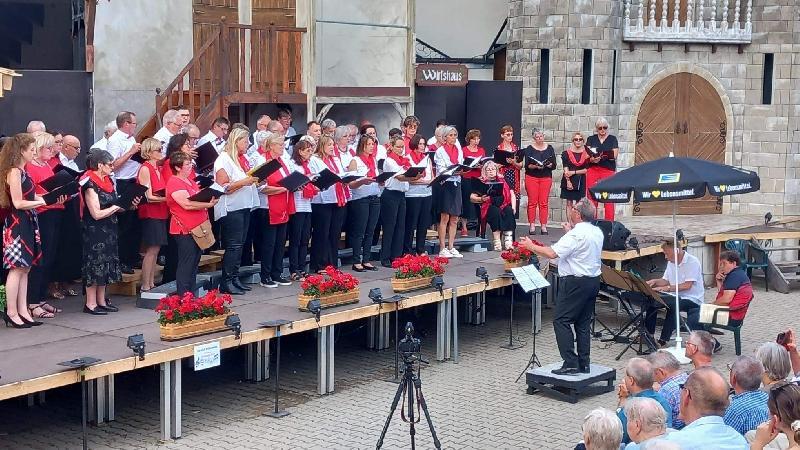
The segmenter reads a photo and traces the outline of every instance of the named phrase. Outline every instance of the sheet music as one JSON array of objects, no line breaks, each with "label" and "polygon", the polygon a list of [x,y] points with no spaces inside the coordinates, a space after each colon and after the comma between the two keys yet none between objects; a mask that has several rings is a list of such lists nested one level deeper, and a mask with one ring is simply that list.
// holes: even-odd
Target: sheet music
[{"label": "sheet music", "polygon": [[541,274],[534,264],[530,264],[525,266],[511,269],[514,276],[522,289],[526,292],[530,292],[533,290],[545,288],[550,286],[550,284]]}]

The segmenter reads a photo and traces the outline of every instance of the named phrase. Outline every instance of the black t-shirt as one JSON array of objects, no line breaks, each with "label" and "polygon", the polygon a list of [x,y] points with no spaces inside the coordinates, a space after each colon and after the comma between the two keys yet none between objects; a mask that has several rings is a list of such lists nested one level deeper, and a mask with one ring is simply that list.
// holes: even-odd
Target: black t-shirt
[{"label": "black t-shirt", "polygon": [[[551,178],[553,169],[556,167],[555,158],[555,153],[554,148],[549,144],[545,150],[538,150],[530,145],[524,149],[525,158],[524,162],[526,175],[537,178]],[[531,158],[543,162],[550,158],[552,166],[545,165],[544,169],[532,169],[527,166],[530,164],[536,164]]]},{"label": "black t-shirt", "polygon": [[[607,135],[606,139],[601,143],[599,138],[596,134],[589,137],[586,142],[586,147],[593,148],[598,152],[603,154],[604,158],[598,163],[593,165],[616,171],[616,160],[613,153],[613,148],[620,148],[617,139],[614,135]],[[587,150],[591,156],[593,156],[591,152]]]}]

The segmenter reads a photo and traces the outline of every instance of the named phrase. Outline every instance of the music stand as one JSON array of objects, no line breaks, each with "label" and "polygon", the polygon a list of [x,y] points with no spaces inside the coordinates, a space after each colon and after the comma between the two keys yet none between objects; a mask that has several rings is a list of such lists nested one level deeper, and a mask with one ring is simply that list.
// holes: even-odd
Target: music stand
[{"label": "music stand", "polygon": [[85,375],[86,368],[101,362],[101,359],[92,357],[85,356],[71,360],[58,363],[58,365],[67,367],[71,369],[77,369],[80,378],[81,390],[82,428],[82,439],[83,449],[87,450],[87,393]]},{"label": "music stand", "polygon": [[291,321],[284,319],[273,320],[259,323],[260,327],[271,328],[275,328],[276,346],[276,356],[274,384],[275,395],[274,402],[274,410],[266,415],[275,418],[281,418],[291,414],[285,410],[279,410],[279,383],[280,361],[281,337],[280,329],[282,325],[291,324]]}]

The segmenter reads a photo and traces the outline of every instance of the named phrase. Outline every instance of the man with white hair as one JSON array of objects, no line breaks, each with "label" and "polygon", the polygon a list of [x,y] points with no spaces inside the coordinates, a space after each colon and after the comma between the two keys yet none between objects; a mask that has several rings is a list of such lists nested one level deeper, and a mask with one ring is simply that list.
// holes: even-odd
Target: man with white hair
[{"label": "man with white hair", "polygon": [[664,410],[658,402],[650,398],[638,397],[629,399],[625,402],[624,413],[627,418],[626,431],[630,438],[631,442],[626,445],[625,450],[639,450],[645,448],[648,443],[652,442],[665,435],[666,431],[666,414]]},{"label": "man with white hair", "polygon": [[653,388],[653,366],[645,359],[636,357],[630,359],[626,366],[624,379],[618,390],[619,406],[617,410],[617,414],[623,426],[623,442],[628,443],[631,439],[627,432],[627,423],[626,410],[622,407],[629,398],[649,398],[657,402],[664,409],[665,425],[671,427],[672,423],[671,407],[667,401],[657,392]]},{"label": "man with white hair", "polygon": [[679,419],[680,405],[680,387],[686,380],[688,376],[687,372],[682,371],[680,363],[674,355],[665,350],[659,350],[647,356],[646,359],[652,364],[654,371],[654,381],[660,385],[658,391],[670,405],[672,410],[672,428],[677,429],[683,428],[684,422]]},{"label": "man with white hair", "polygon": [[171,109],[164,113],[162,120],[162,127],[152,136],[161,142],[162,146],[162,155],[166,156],[166,149],[170,138],[179,132],[183,123],[178,111],[173,109]]},{"label": "man with white hair", "polygon": [[686,341],[686,346],[685,353],[686,357],[690,359],[695,369],[707,366],[711,366],[713,353],[716,341],[711,334],[706,331],[692,331]]},{"label": "man with white hair", "polygon": [[320,125],[321,125],[321,134],[332,138],[337,125],[335,121],[329,118],[323,120]]},{"label": "man with white hair", "polygon": [[26,131],[27,133],[31,133],[31,134],[39,132],[44,132],[46,131],[46,127],[44,123],[42,121],[38,120],[31,120],[27,126]]},{"label": "man with white hair", "polygon": [[587,450],[619,450],[623,432],[622,425],[619,420],[612,411],[604,408],[598,408],[589,412],[585,418],[582,427],[584,445]]},{"label": "man with white hair", "polygon": [[90,151],[98,149],[101,150],[107,150],[108,139],[117,131],[116,121],[110,121],[104,128],[103,137],[96,142],[90,147]]},{"label": "man with white hair", "polygon": [[730,384],[733,388],[735,393],[730,399],[730,403],[723,418],[725,424],[733,428],[743,435],[749,431],[754,430],[762,423],[769,419],[769,412],[767,404],[768,393],[760,389],[762,375],[764,367],[759,360],[751,356],[739,356],[730,368]]}]

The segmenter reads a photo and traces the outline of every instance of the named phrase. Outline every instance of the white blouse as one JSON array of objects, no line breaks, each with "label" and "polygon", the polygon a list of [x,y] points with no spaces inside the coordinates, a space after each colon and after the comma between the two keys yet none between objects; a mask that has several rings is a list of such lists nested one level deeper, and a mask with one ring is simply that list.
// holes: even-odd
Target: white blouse
[{"label": "white blouse", "polygon": [[[443,146],[439,146],[435,152],[434,161],[436,166],[437,172],[440,174],[450,166],[453,164],[451,161],[449,156]],[[461,182],[461,175],[456,175],[447,178],[446,181],[451,182]],[[457,147],[458,151],[458,158],[457,162],[461,165],[464,161],[463,153],[461,149]]]},{"label": "white blouse", "polygon": [[[246,209],[249,210],[259,206],[258,191],[255,185],[250,185],[243,187],[231,194],[227,194],[220,197],[220,201],[214,206],[214,215],[216,220],[223,218],[230,212]],[[221,168],[227,174],[231,183],[239,181],[248,176],[231,158],[227,153],[223,152],[216,160],[214,164],[214,171],[215,175]]]},{"label": "white blouse", "polygon": [[[303,189],[294,192],[294,196],[296,212],[303,213],[307,212],[311,212],[311,199],[303,197]],[[304,170],[302,165],[296,165],[292,159],[287,165],[290,171],[293,172],[295,171],[304,174]]]},{"label": "white blouse", "polygon": [[397,173],[385,182],[385,189],[394,191],[405,192],[409,191],[409,182],[396,180],[398,175],[402,175],[406,170],[401,166],[391,157],[387,157],[384,162],[383,171],[386,172],[395,172]]},{"label": "white blouse", "polygon": [[[379,183],[374,182],[369,184],[363,185],[357,188],[351,188],[352,195],[351,200],[356,200],[371,196],[380,196],[380,190]],[[356,164],[355,171],[351,171],[350,174],[365,177],[367,176],[369,169],[360,156],[357,156],[352,159]],[[376,164],[377,166],[377,159]]]},{"label": "white blouse", "polygon": [[[335,184],[327,189],[318,193],[311,201],[312,204],[324,204],[337,203],[335,188]],[[309,161],[309,168],[313,174],[320,174],[325,168],[330,170],[323,160],[318,155],[313,155]],[[345,170],[341,165],[339,158],[332,158],[332,160],[337,167],[339,176],[344,176]]]},{"label": "white blouse", "polygon": [[[250,165],[251,168],[254,168],[266,162],[266,158],[258,152],[258,148],[251,146],[245,155],[245,157]],[[266,180],[265,182],[257,186],[259,202],[258,209],[268,209],[267,195],[261,190],[266,186]]]},{"label": "white blouse", "polygon": [[430,183],[433,179],[433,164],[429,156],[426,154],[423,159],[418,164],[414,164],[412,159],[412,164],[417,167],[426,167],[423,176],[419,181],[427,183],[425,184],[413,184],[409,183],[409,188],[406,193],[406,197],[426,197],[432,195],[432,188],[426,184]]}]

